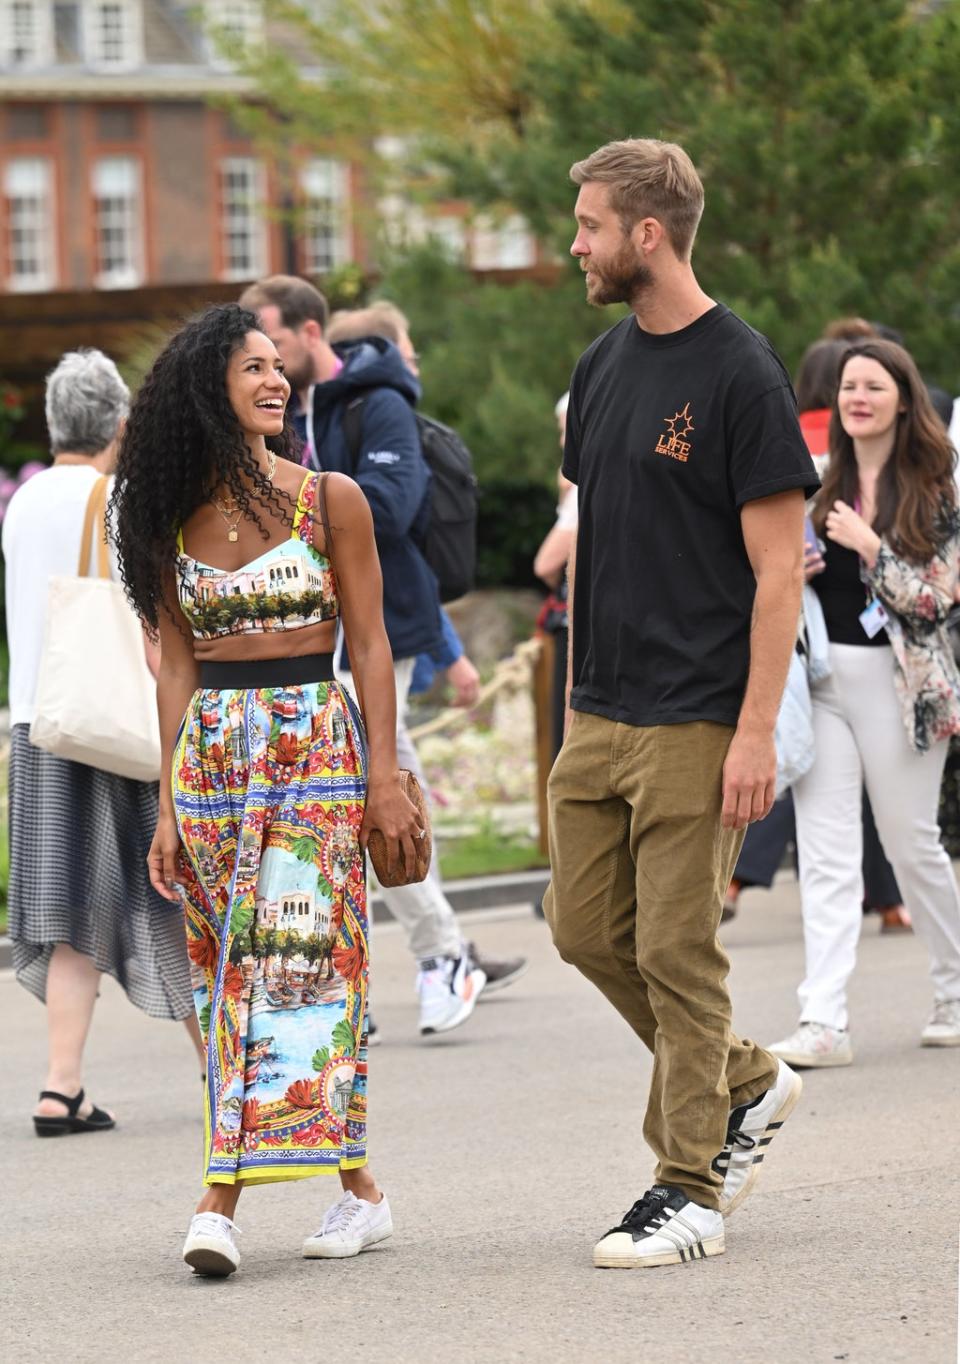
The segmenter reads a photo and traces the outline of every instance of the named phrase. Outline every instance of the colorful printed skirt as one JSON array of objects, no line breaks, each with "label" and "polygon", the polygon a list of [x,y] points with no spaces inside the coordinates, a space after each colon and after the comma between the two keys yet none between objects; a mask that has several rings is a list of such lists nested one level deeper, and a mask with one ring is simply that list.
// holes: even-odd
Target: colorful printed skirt
[{"label": "colorful printed skirt", "polygon": [[186,872],[186,929],[196,1005],[207,1049],[204,1172],[205,1184],[286,1180],[362,1166],[366,1161],[366,1018],[368,943],[364,868],[359,839],[366,793],[364,738],[359,714],[336,682],[312,682],[304,685],[195,692],[173,755],[173,792]]}]

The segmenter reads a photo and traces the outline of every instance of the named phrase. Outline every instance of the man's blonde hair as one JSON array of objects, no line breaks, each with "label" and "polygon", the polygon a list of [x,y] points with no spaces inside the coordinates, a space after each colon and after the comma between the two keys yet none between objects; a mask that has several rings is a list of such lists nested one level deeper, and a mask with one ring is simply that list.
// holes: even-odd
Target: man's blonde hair
[{"label": "man's blonde hair", "polygon": [[327,339],[331,344],[356,340],[369,336],[379,336],[399,346],[403,333],[409,333],[409,321],[397,306],[387,300],[379,300],[364,308],[349,310],[339,310],[332,315],[326,333]]},{"label": "man's blonde hair", "polygon": [[577,186],[596,181],[610,186],[610,204],[619,217],[626,235],[642,217],[654,217],[662,223],[673,250],[680,259],[689,260],[704,204],[703,185],[689,156],[679,145],[654,139],[626,139],[606,144],[571,167],[570,178]]}]

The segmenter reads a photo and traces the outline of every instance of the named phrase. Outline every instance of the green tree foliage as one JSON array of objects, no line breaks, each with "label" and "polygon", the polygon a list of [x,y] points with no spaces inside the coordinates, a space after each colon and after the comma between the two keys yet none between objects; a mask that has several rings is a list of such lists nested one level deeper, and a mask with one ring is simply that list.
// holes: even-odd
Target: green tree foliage
[{"label": "green tree foliage", "polygon": [[[568,245],[573,197],[568,166],[603,142],[630,134],[677,139],[691,152],[705,180],[708,201],[695,260],[703,285],[768,334],[791,365],[831,317],[855,312],[899,327],[929,377],[955,389],[960,381],[960,201],[957,194],[960,114],[954,88],[960,63],[960,1],[871,0],[558,0],[530,6],[515,0],[388,0],[305,30],[329,79],[300,82],[294,73],[261,75],[268,114],[258,128],[269,140],[268,116],[284,129],[276,144],[397,132],[419,139],[407,171],[480,206],[514,205],[559,249]],[[429,366],[426,404],[467,426],[485,463],[490,429],[517,420],[525,440],[532,427],[546,440],[541,420],[523,409],[556,389],[561,350],[576,351],[591,331],[571,305],[575,294],[556,290],[557,306],[514,289],[502,306],[464,290],[445,323],[475,331],[479,361],[448,332],[442,377]],[[543,363],[533,383],[514,353],[527,343]],[[397,300],[416,311],[413,287]],[[456,413],[452,393],[459,382],[463,401]],[[509,461],[514,453],[501,441],[498,458]]]}]

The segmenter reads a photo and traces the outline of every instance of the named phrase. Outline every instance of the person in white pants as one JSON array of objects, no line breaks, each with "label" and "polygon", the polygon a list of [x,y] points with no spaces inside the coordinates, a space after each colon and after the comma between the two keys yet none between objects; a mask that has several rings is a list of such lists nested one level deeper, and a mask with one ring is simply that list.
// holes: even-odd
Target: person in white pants
[{"label": "person in white pants", "polygon": [[797,1031],[769,1049],[792,1066],[848,1066],[852,1060],[846,997],[862,921],[860,792],[865,783],[883,845],[930,956],[935,1008],[920,1041],[927,1046],[960,1046],[960,897],[948,854],[940,843],[937,807],[949,736],[960,731],[960,681],[943,624],[956,592],[960,531],[952,449],[910,356],[893,342],[869,341],[852,345],[841,358],[839,386],[831,427],[831,461],[813,517],[814,528],[826,538],[822,551],[808,551],[808,575],[823,605],[830,645],[831,674],[811,687],[816,756],[811,770],[794,787],[807,972],[799,990],[801,1014]]}]

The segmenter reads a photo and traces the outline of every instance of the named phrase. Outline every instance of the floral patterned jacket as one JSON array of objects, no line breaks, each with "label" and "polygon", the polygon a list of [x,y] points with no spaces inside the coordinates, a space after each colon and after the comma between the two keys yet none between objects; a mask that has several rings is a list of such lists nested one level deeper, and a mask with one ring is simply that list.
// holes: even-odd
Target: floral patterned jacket
[{"label": "floral patterned jacket", "polygon": [[893,649],[895,684],[910,745],[915,751],[925,752],[936,742],[960,732],[960,678],[944,622],[953,604],[958,578],[958,556],[960,552],[960,516],[951,509],[937,553],[929,562],[919,567],[896,555],[884,539],[872,570],[861,564],[862,579],[882,602],[889,616],[886,628]]}]

